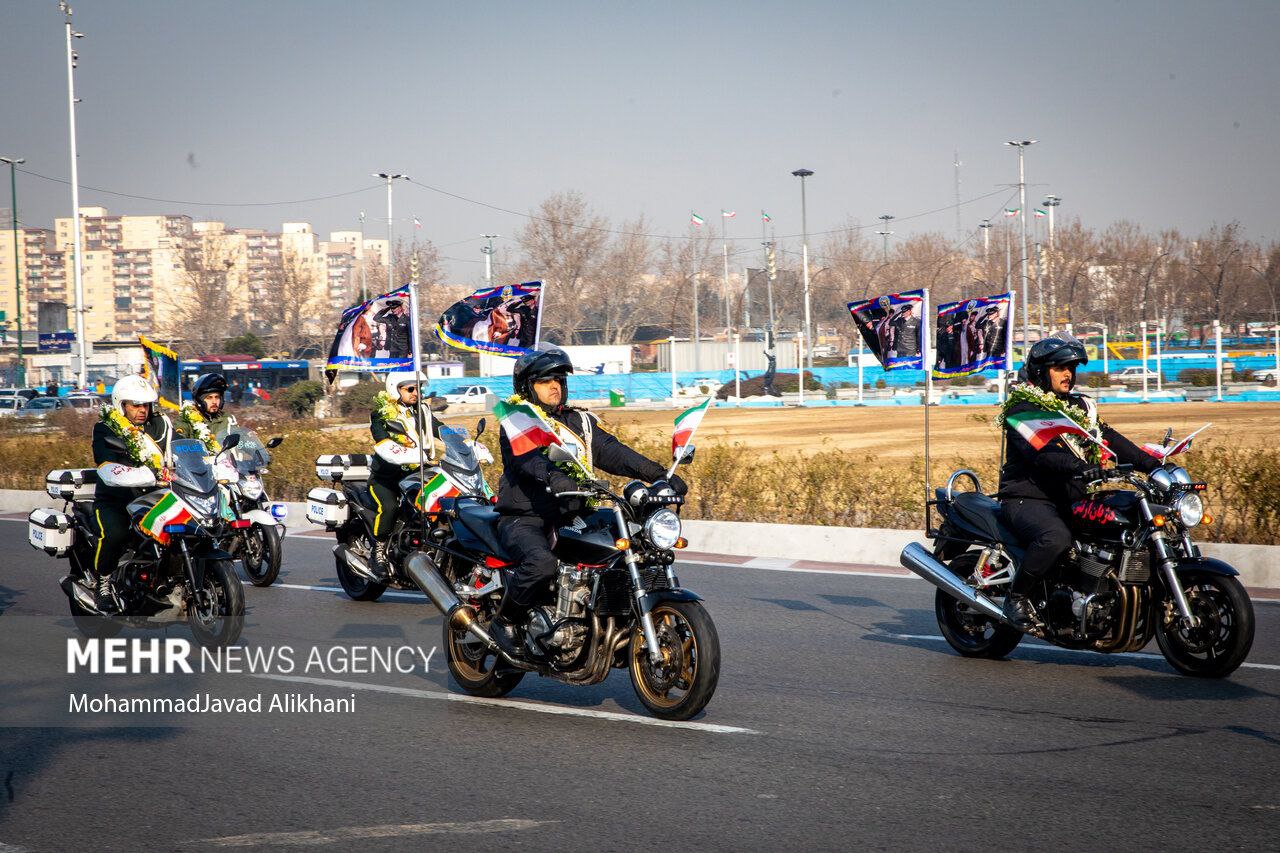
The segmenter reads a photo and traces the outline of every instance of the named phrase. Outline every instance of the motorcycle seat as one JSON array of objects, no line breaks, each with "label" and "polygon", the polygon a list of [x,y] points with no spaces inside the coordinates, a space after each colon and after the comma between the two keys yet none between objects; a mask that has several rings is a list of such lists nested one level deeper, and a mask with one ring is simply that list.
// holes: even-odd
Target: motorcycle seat
[{"label": "motorcycle seat", "polygon": [[[1016,547],[1020,546],[1017,536],[1004,525],[999,518],[1000,504],[995,498],[976,492],[953,493],[952,504],[961,520],[989,541]],[[939,497],[945,499],[945,492],[939,488]]]},{"label": "motorcycle seat", "polygon": [[497,529],[497,525],[502,516],[488,504],[465,502],[458,502],[456,506],[458,519],[468,532],[481,542],[489,553],[509,562],[514,562],[513,558],[502,545]]}]

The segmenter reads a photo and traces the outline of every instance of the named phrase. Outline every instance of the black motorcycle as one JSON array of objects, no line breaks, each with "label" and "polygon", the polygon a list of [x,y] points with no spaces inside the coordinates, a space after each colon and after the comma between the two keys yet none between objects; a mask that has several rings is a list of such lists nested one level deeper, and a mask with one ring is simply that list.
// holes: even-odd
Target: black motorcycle
[{"label": "black motorcycle", "polygon": [[[648,710],[660,718],[684,720],[698,714],[714,696],[720,668],[720,647],[715,625],[696,594],[681,587],[674,570],[675,550],[685,546],[677,510],[682,501],[664,480],[648,485],[633,480],[617,495],[600,481],[559,498],[579,497],[590,504],[558,530],[553,550],[560,562],[558,574],[547,591],[547,605],[533,607],[523,628],[526,655],[515,659],[504,654],[486,630],[502,600],[505,577],[515,562],[496,534],[499,516],[488,500],[472,494],[447,501],[421,550],[407,557],[405,571],[446,616],[443,631],[450,674],[468,694],[497,698],[512,691],[528,671],[578,686],[604,682],[612,668],[628,668],[635,693]],[[556,446],[547,450],[552,461],[567,462],[567,452]]]},{"label": "black motorcycle", "polygon": [[[250,522],[230,520],[203,444],[197,440],[178,440],[171,443],[171,480],[127,504],[134,534],[112,577],[119,611],[105,615],[95,607],[93,560],[98,537],[92,501],[99,474],[98,468],[53,471],[46,478],[46,493],[65,502],[64,510],[36,509],[29,516],[29,543],[53,557],[69,557],[72,571],[60,581],[77,628],[85,636],[99,638],[115,637],[123,627],[160,628],[186,621],[200,646],[225,646],[237,642],[244,624],[244,595],[231,555],[218,547],[229,528]],[[101,476],[110,485],[144,488],[157,484],[150,470],[122,468],[129,480],[113,482],[110,468]],[[235,446],[234,435],[224,447],[223,454]],[[123,449],[122,440],[108,439]]]},{"label": "black motorcycle", "polygon": [[[1202,556],[1190,534],[1206,517],[1202,496],[1207,484],[1193,481],[1184,468],[1167,465],[1145,477],[1122,465],[1107,472],[1099,490],[1072,505],[1068,522],[1074,537],[1073,546],[1053,574],[1037,584],[1031,596],[1039,620],[1028,632],[1060,647],[1109,653],[1138,651],[1155,638],[1163,655],[1175,669],[1187,675],[1217,678],[1230,674],[1245,661],[1255,636],[1253,607],[1235,569],[1221,560]],[[964,657],[1004,658],[1018,645],[1024,633],[1004,619],[1001,603],[1024,552],[1017,539],[998,519],[999,503],[982,493],[976,473],[957,470],[929,504],[942,516],[940,525],[927,531],[934,544],[932,556],[921,544],[910,544],[901,553],[901,564],[937,586],[935,605],[937,621],[945,640]],[[974,492],[956,492],[953,487],[962,477],[972,481]]]}]

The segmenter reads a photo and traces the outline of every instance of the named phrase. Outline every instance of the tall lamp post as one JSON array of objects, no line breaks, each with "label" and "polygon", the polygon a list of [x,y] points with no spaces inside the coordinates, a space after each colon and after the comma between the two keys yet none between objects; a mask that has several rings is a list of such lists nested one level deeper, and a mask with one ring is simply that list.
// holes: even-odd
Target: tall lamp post
[{"label": "tall lamp post", "polygon": [[492,288],[492,258],[494,253],[493,240],[502,236],[495,234],[482,234],[481,237],[487,240],[487,246],[481,248],[482,253],[485,255],[485,279],[487,288]]},{"label": "tall lamp post", "polygon": [[22,292],[20,274],[20,259],[16,191],[16,165],[25,163],[25,159],[11,156],[0,156],[0,163],[5,163],[11,166],[12,232],[14,244],[14,278],[16,301],[17,345],[17,366],[15,376],[15,386],[20,387],[25,386],[25,371],[23,359],[23,341]]},{"label": "tall lamp post", "polygon": [[1048,209],[1048,228],[1049,244],[1048,261],[1046,265],[1046,275],[1049,285],[1049,299],[1050,319],[1049,323],[1052,327],[1056,322],[1056,287],[1053,270],[1055,219],[1055,208],[1061,204],[1061,198],[1051,194],[1045,197],[1043,204]]},{"label": "tall lamp post", "polygon": [[1021,299],[1023,334],[1024,347],[1029,345],[1028,270],[1027,242],[1026,237],[1026,191],[1024,161],[1025,149],[1039,140],[1022,140],[1020,141],[1006,141],[1005,145],[1014,147],[1018,150],[1019,163],[1020,219],[1021,263]]},{"label": "tall lamp post", "polygon": [[387,292],[391,292],[394,288],[393,283],[393,275],[394,259],[392,197],[392,184],[394,180],[399,179],[410,180],[407,175],[384,172],[372,175],[386,180],[387,194],[387,227],[388,243],[387,266]]},{"label": "tall lamp post", "polygon": [[71,188],[72,192],[73,268],[75,296],[75,324],[79,365],[77,373],[77,385],[82,388],[87,386],[87,345],[85,329],[85,312],[82,268],[81,223],[79,210],[78,161],[76,138],[74,71],[79,57],[72,49],[72,39],[84,37],[82,33],[72,30],[72,9],[68,3],[62,0],[58,6],[65,15],[66,50],[67,69]]},{"label": "tall lamp post", "polygon": [[888,263],[888,242],[889,238],[894,232],[889,229],[889,223],[896,217],[888,214],[883,214],[878,217],[883,223],[882,229],[877,232],[882,238],[882,262]]},{"label": "tall lamp post", "polygon": [[366,274],[365,253],[366,251],[364,229],[366,217],[365,211],[361,210],[359,214],[360,234],[360,243],[358,252],[358,256],[360,261],[360,279],[361,301],[367,301],[368,297],[367,290]]},{"label": "tall lamp post", "polygon": [[807,204],[805,179],[815,173],[811,170],[802,168],[792,171],[792,175],[800,178],[801,184],[802,208],[802,252],[803,274],[804,326],[804,341],[808,348],[807,357],[808,366],[812,370],[812,343],[813,339],[811,325],[809,264],[808,255],[807,226]]}]

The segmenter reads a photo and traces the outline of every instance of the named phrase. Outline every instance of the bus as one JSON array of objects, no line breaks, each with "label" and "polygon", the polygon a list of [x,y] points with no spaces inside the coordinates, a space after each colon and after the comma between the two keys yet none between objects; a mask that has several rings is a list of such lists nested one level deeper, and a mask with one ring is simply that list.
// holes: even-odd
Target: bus
[{"label": "bus", "polygon": [[197,360],[181,361],[182,390],[184,399],[190,399],[191,386],[197,376],[207,373],[221,373],[228,382],[228,401],[234,404],[249,403],[249,397],[255,397],[261,400],[270,400],[277,390],[309,378],[310,367],[307,360],[294,360],[258,359],[245,355],[206,355]]}]

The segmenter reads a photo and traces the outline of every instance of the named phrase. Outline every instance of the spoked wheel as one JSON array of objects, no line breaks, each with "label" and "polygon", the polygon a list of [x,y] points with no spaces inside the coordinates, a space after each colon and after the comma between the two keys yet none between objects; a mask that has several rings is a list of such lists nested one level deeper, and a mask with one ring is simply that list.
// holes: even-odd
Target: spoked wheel
[{"label": "spoked wheel", "polygon": [[[997,622],[938,589],[935,596],[935,613],[940,630],[949,645],[962,656],[982,658],[1003,658],[1013,651],[1024,636],[1020,631]],[[972,576],[980,552],[968,551],[948,563],[948,569],[963,579]]]},{"label": "spoked wheel", "polygon": [[712,619],[698,601],[664,601],[653,608],[652,615],[662,658],[657,664],[651,660],[640,625],[635,626],[629,659],[629,670],[634,690],[645,707],[656,716],[664,719],[685,720],[698,714],[711,699],[717,686],[720,666],[720,650],[718,636]]},{"label": "spoked wheel", "polygon": [[262,587],[270,586],[278,576],[281,564],[282,548],[281,538],[277,528],[256,523],[242,532],[241,562],[252,585]]},{"label": "spoked wheel", "polygon": [[[335,556],[337,578],[345,593],[352,599],[358,601],[376,601],[386,589],[386,585],[358,575],[350,570],[342,559]],[[346,544],[349,548],[367,562],[371,558],[372,543],[368,535],[362,528],[355,532],[350,532],[345,535],[339,535],[339,542]]]},{"label": "spoked wheel", "polygon": [[1172,621],[1160,625],[1156,633],[1158,644],[1166,659],[1181,673],[1197,677],[1220,678],[1230,674],[1244,662],[1251,648],[1254,636],[1254,612],[1247,594],[1236,578],[1201,572],[1180,575],[1192,614],[1197,618],[1199,624],[1193,628],[1184,627],[1175,610]]},{"label": "spoked wheel", "polygon": [[202,585],[188,603],[188,623],[199,645],[216,647],[231,645],[239,638],[244,622],[244,603],[243,588],[234,568],[233,562],[227,559],[206,562]]},{"label": "spoked wheel", "polygon": [[454,628],[446,618],[443,629],[448,669],[454,679],[464,691],[472,695],[490,698],[504,697],[519,684],[525,673],[500,666],[497,656],[466,630]]}]

